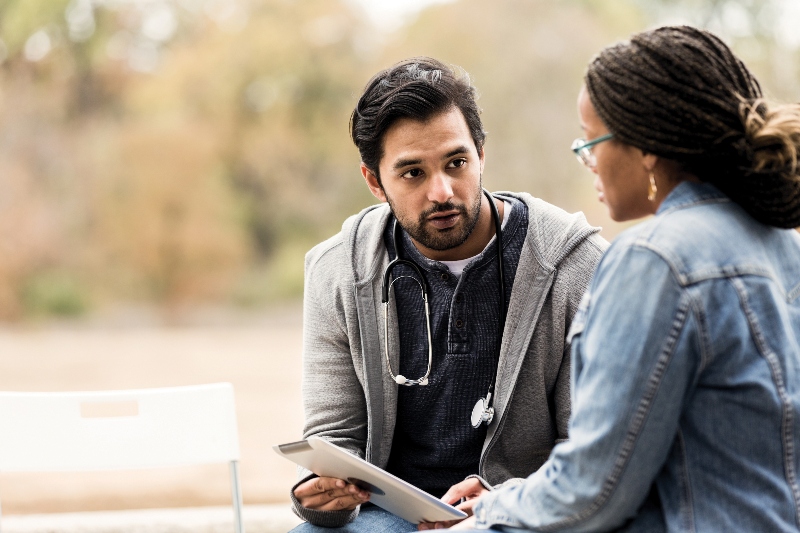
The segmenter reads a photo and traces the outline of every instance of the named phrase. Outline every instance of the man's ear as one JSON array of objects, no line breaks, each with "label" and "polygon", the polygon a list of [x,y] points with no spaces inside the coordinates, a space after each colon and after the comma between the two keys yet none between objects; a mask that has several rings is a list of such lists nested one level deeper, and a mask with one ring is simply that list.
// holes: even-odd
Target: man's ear
[{"label": "man's ear", "polygon": [[482,145],[479,151],[480,165],[480,174],[482,175],[484,170],[485,160],[485,149]]},{"label": "man's ear", "polygon": [[362,162],[360,166],[361,173],[364,178],[371,193],[381,202],[387,202],[387,198],[383,189],[376,175]]}]

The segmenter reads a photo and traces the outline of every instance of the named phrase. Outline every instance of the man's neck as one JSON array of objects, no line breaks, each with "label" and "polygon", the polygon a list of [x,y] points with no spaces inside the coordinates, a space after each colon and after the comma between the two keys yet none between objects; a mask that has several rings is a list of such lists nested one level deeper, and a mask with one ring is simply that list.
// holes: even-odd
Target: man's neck
[{"label": "man's neck", "polygon": [[[495,225],[488,199],[482,193],[480,211],[477,223],[467,239],[460,246],[445,250],[436,250],[426,247],[412,238],[412,242],[422,255],[436,261],[457,261],[472,257],[481,253],[495,235],[496,231]],[[497,207],[500,220],[504,218],[504,202],[493,199]]]}]

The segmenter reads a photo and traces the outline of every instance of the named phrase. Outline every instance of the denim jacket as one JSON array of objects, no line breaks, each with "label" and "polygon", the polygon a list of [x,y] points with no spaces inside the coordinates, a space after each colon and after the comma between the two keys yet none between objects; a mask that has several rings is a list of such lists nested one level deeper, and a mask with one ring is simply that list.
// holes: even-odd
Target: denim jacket
[{"label": "denim jacket", "polygon": [[761,225],[710,184],[683,182],[668,195],[653,219],[621,234],[603,258],[572,324],[572,411],[568,441],[557,446],[544,466],[519,485],[488,493],[475,508],[478,527],[507,526],[539,531],[760,531],[779,532],[800,530],[800,233]]}]

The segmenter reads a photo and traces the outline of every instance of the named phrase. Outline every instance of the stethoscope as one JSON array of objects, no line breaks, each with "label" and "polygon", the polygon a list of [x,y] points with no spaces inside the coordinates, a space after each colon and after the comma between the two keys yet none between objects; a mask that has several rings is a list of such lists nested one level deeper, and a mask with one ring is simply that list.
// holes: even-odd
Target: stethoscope
[{"label": "stethoscope", "polygon": [[[383,278],[382,295],[385,334],[384,339],[384,350],[389,374],[398,385],[409,386],[419,385],[424,386],[428,385],[428,379],[431,371],[432,361],[432,345],[427,283],[421,269],[414,261],[400,258],[400,241],[401,229],[395,217],[393,225],[393,242],[395,250],[396,258],[387,265]],[[428,348],[428,362],[425,374],[417,379],[409,379],[402,375],[393,373],[389,356],[388,341],[388,321],[389,293],[392,286],[397,279],[409,278],[415,281],[421,289],[425,311]],[[490,193],[484,189],[483,193],[488,199],[494,222],[497,245],[497,265],[499,277],[500,293],[500,313],[498,343],[498,354],[502,343],[505,321],[505,291],[502,250],[502,225],[494,199]],[[486,396],[478,399],[471,413],[471,424],[475,429],[484,423],[488,425],[492,422],[494,415],[492,400],[497,373],[497,366],[495,364],[491,381]],[[402,275],[390,280],[392,270],[399,265],[404,265],[412,269],[419,278],[408,275]]]}]

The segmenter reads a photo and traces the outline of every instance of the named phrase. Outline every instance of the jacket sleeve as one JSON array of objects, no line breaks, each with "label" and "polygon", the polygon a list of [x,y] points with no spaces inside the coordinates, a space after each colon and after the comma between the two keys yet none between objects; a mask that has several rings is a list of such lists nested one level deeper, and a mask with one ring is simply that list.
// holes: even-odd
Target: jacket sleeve
[{"label": "jacket sleeve", "polygon": [[[350,339],[355,333],[351,329],[356,321],[346,313],[353,313],[352,300],[353,282],[349,259],[341,257],[343,246],[340,242],[310,251],[306,259],[303,322],[303,368],[302,391],[305,420],[303,439],[313,435],[325,438],[363,458],[365,454],[367,431],[367,409],[361,379],[359,346],[353,346]],[[329,527],[340,527],[353,520],[358,513],[358,507],[353,511],[318,511],[302,508],[293,495],[295,485],[292,489],[293,508],[297,515],[313,524]],[[301,470],[300,477],[307,477],[309,472]]]},{"label": "jacket sleeve", "polygon": [[322,511],[303,507],[294,495],[294,490],[301,484],[317,476],[313,474],[309,474],[298,481],[292,488],[290,495],[293,512],[300,518],[315,525],[323,527],[336,528],[341,527],[354,520],[359,513],[360,506],[351,511],[346,510],[340,511]]},{"label": "jacket sleeve", "polygon": [[684,399],[690,392],[699,364],[696,349],[698,342],[690,292],[680,285],[667,262],[648,248],[632,247],[611,249],[601,263],[582,310],[575,318],[572,354],[574,378],[573,412],[569,428],[570,439],[556,446],[547,462],[522,484],[489,493],[476,506],[477,524],[481,529],[496,525],[546,531],[596,531],[617,528],[636,515],[675,442],[680,440],[678,425]]}]

